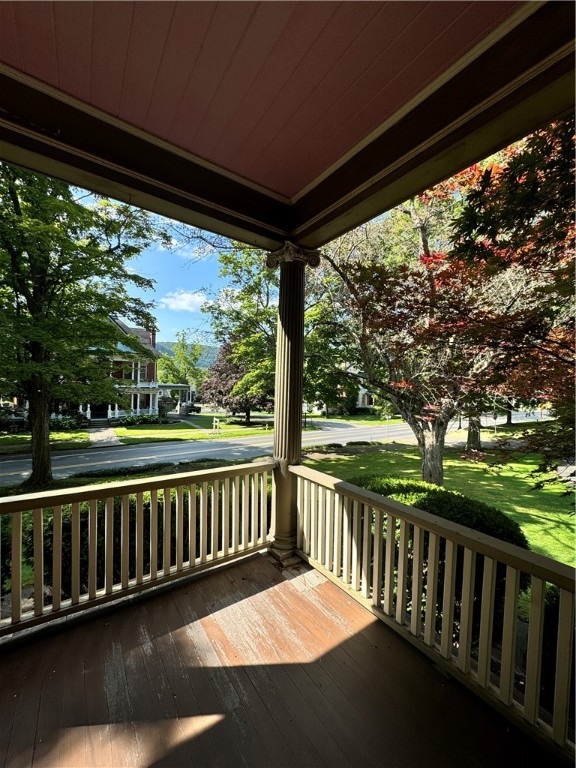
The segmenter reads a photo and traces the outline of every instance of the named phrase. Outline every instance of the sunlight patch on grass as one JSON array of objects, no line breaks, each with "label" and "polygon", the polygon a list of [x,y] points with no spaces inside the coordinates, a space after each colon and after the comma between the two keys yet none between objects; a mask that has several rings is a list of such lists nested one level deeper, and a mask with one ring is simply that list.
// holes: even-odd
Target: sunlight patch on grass
[{"label": "sunlight patch on grass", "polygon": [[124,427],[120,426],[115,428],[115,433],[123,444],[132,444],[167,441],[191,441],[234,437],[255,436],[272,432],[267,426],[247,426],[227,423],[222,420],[217,431],[212,430],[212,423],[206,416],[202,422],[204,428],[191,427],[188,423],[178,422],[171,424],[158,424]]},{"label": "sunlight patch on grass", "polygon": [[[50,443],[52,448],[56,450],[61,450],[83,448],[90,445],[89,436],[87,430],[76,430],[74,431],[65,431],[61,432],[55,431],[50,433]],[[0,455],[8,455],[22,453],[29,453],[31,449],[31,434],[10,434],[0,435]]]},{"label": "sunlight patch on grass", "polygon": [[[570,497],[565,495],[565,486],[560,483],[549,484],[540,489],[535,489],[535,479],[530,475],[537,465],[536,457],[518,455],[501,467],[489,467],[483,463],[474,463],[461,459],[458,449],[447,449],[444,463],[445,487],[502,510],[519,524],[527,537],[532,550],[570,565],[576,565],[576,519]],[[344,480],[358,473],[420,478],[420,456],[417,448],[397,445],[384,447],[380,450],[355,456],[335,456],[309,459],[304,462],[313,468]]]}]

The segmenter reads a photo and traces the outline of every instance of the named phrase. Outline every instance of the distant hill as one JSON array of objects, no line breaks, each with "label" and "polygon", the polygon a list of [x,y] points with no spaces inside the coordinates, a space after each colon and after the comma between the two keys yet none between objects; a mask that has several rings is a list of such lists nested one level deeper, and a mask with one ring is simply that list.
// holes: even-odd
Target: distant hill
[{"label": "distant hill", "polygon": [[[202,369],[209,369],[214,363],[219,351],[218,347],[202,345],[202,351],[198,363],[198,367]],[[156,342],[156,348],[157,352],[170,356],[174,356],[174,348],[177,342]]]}]

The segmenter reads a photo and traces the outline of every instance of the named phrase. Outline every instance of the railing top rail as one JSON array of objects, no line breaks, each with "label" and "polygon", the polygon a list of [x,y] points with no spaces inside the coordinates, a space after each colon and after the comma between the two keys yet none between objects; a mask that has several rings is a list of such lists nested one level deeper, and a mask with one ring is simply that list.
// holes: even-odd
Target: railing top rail
[{"label": "railing top rail", "polygon": [[290,466],[291,473],[372,507],[406,520],[440,536],[449,538],[458,544],[529,574],[553,583],[570,592],[575,592],[575,570],[569,566],[537,553],[525,550],[517,546],[459,524],[361,488],[313,469],[299,465]]},{"label": "railing top rail", "polygon": [[261,461],[189,472],[155,476],[146,478],[62,489],[25,494],[0,498],[0,515],[77,502],[103,499],[111,497],[172,487],[195,483],[207,482],[270,470],[276,466],[274,460],[267,459]]}]

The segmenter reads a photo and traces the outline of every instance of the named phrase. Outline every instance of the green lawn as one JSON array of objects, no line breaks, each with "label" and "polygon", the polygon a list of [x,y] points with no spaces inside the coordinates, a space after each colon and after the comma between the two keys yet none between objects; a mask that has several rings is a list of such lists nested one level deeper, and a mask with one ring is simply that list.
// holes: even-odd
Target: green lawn
[{"label": "green lawn", "polygon": [[[52,448],[58,450],[83,448],[89,446],[90,442],[88,434],[86,430],[78,430],[74,431],[59,432],[55,431],[50,433],[50,441]],[[0,455],[6,455],[24,453],[30,453],[31,445],[31,434],[2,434],[0,437]]]},{"label": "green lawn", "polygon": [[[572,499],[565,495],[565,487],[559,483],[550,484],[539,490],[534,489],[534,480],[529,474],[537,465],[535,458],[518,456],[501,468],[488,468],[484,463],[473,463],[460,459],[460,450],[447,448],[445,455],[445,487],[500,509],[518,522],[528,539],[531,549],[570,565],[576,565],[576,521]],[[387,446],[381,450],[353,455],[335,455],[305,460],[306,465],[344,480],[355,475],[363,473],[404,476],[420,479],[420,455],[415,447],[404,445]]]},{"label": "green lawn", "polygon": [[123,444],[133,444],[149,442],[199,440],[215,438],[254,436],[264,434],[272,429],[272,423],[256,424],[250,426],[229,422],[223,418],[219,420],[220,427],[217,433],[213,431],[213,416],[203,415],[197,415],[192,422],[176,422],[171,424],[145,425],[126,427],[116,427],[114,431]]},{"label": "green lawn", "polygon": [[[514,454],[510,462],[501,467],[490,467],[484,464],[461,460],[458,448],[447,448],[445,452],[445,486],[498,508],[518,522],[528,539],[533,550],[571,565],[576,565],[576,519],[571,498],[565,495],[565,487],[557,482],[536,490],[534,479],[529,475],[537,463],[535,458]],[[415,446],[392,443],[375,450],[358,448],[342,449],[338,455],[324,455],[314,454],[317,458],[305,460],[308,465],[342,479],[363,473],[369,473],[420,478],[420,456]],[[168,425],[145,425],[134,427],[117,427],[116,432],[123,443],[134,443],[215,438],[212,432],[213,415],[196,415],[192,423],[178,422]],[[52,447],[56,449],[86,447],[90,443],[85,429],[72,432],[51,432]],[[248,427],[222,419],[219,437],[237,437],[264,434],[272,428],[271,423]],[[30,449],[30,435],[0,435],[0,454],[27,453]],[[516,426],[510,432],[519,431],[526,425]],[[499,435],[505,432],[504,428],[498,428]],[[5,489],[10,493],[17,489]],[[187,471],[182,468],[175,471]]]}]

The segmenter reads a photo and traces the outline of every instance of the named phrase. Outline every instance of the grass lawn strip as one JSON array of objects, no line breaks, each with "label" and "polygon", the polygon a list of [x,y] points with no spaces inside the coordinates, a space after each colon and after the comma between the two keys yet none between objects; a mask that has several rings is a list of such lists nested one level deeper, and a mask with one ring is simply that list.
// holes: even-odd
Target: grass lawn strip
[{"label": "grass lawn strip", "polygon": [[[78,431],[50,432],[50,440],[51,448],[55,450],[71,450],[84,448],[90,446],[90,439],[87,430],[76,430]],[[0,455],[25,454],[31,451],[31,434],[7,434],[5,435],[0,435]]]},{"label": "grass lawn strip", "polygon": [[145,425],[126,427],[116,427],[114,431],[123,444],[133,444],[153,442],[200,440],[234,437],[257,436],[271,431],[271,425],[267,422],[263,424],[256,424],[249,426],[233,423],[228,423],[223,419],[219,419],[219,429],[215,432],[212,427],[212,417],[196,417],[194,424],[186,422],[176,422],[172,424]]},{"label": "grass lawn strip", "polygon": [[[540,489],[534,489],[535,479],[529,475],[537,465],[536,456],[516,456],[504,467],[490,468],[484,463],[475,463],[460,459],[460,449],[446,448],[444,461],[445,487],[500,509],[517,522],[527,537],[532,550],[572,566],[576,565],[576,521],[572,501],[561,483],[551,483]],[[421,460],[417,447],[397,444],[379,449],[375,446],[367,447],[361,452],[343,449],[337,453],[323,455],[319,452],[308,453],[304,463],[313,468],[344,480],[361,473],[408,477],[420,479]]]}]

